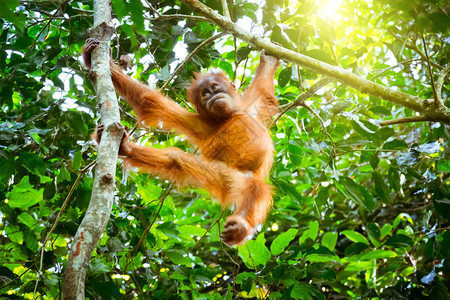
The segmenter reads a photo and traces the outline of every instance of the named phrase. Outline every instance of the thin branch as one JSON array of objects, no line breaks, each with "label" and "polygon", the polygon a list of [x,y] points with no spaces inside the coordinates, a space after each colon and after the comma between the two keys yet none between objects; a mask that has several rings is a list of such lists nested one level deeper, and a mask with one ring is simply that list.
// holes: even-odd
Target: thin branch
[{"label": "thin branch", "polygon": [[219,223],[222,218],[224,214],[225,210],[222,209],[221,215],[219,217],[205,232],[199,239],[195,244],[193,247],[197,246],[197,245],[206,235],[213,227]]},{"label": "thin branch", "polygon": [[380,70],[380,72],[374,75],[367,80],[372,80],[380,76],[386,72],[392,69],[394,69],[400,66],[400,65],[410,63],[416,61],[421,61],[421,59],[410,59],[412,60],[408,60],[400,62],[393,66],[387,68],[381,69],[375,69],[371,71],[376,71]]},{"label": "thin branch", "polygon": [[[14,282],[19,279],[29,271],[31,270],[31,268],[27,268],[27,269],[15,278],[10,281],[7,283],[1,286],[0,289],[1,290],[10,285]],[[15,261],[14,264],[16,264],[19,262]],[[4,263],[6,262],[1,262]]]},{"label": "thin branch", "polygon": [[156,14],[159,18],[161,15],[153,6],[148,0],[145,0],[146,4],[147,4],[154,14]]},{"label": "thin branch", "polygon": [[224,16],[225,17],[231,20],[230,14],[228,6],[227,0],[221,0],[222,8]]},{"label": "thin branch", "polygon": [[174,187],[174,184],[171,184],[164,195],[160,198],[160,206],[154,217],[152,221],[145,229],[141,236],[141,237],[138,242],[129,253],[134,252],[132,251],[138,249],[142,241],[144,241],[147,237],[148,234],[150,230],[154,224],[162,208],[165,201],[170,194]]},{"label": "thin branch", "polygon": [[[420,57],[421,57],[423,61],[427,61],[427,58],[425,54],[414,44],[406,44],[405,46],[410,49],[413,50],[418,53]],[[444,68],[443,67],[433,62],[430,62],[431,65],[436,68],[440,70]]]},{"label": "thin branch", "polygon": [[332,146],[333,152],[335,148],[335,144],[330,134],[327,132],[326,127],[322,119],[316,111],[315,111],[308,105],[303,101],[303,102],[299,105],[304,107],[318,119],[321,125],[323,131],[326,136],[330,139]]},{"label": "thin branch", "polygon": [[205,40],[196,47],[182,62],[175,70],[170,77],[164,84],[160,89],[160,90],[164,90],[172,80],[185,66],[189,60],[203,48],[203,47],[217,39],[227,34],[228,33],[222,32]]},{"label": "thin branch", "polygon": [[24,56],[27,57],[30,52],[34,47],[41,34],[43,33],[60,11],[62,6],[66,7],[64,6],[70,1],[68,0],[67,0],[61,4],[50,17],[48,20],[48,21],[38,34],[31,45],[28,48]]},{"label": "thin branch", "polygon": [[431,65],[427,49],[427,45],[425,41],[425,39],[423,35],[421,35],[422,40],[426,58],[427,62],[427,67],[429,74],[431,82],[431,84],[434,96],[435,104],[439,104],[439,99],[436,92],[435,84],[432,70],[431,69]]},{"label": "thin branch", "polygon": [[34,300],[36,294],[39,281],[42,273],[43,259],[46,245],[51,235],[56,228],[62,216],[62,214],[65,210],[66,206],[67,206],[72,195],[79,183],[81,179],[84,175],[90,168],[96,164],[96,160],[95,160],[81,170],[77,178],[72,186],[61,207],[59,211],[55,221],[52,227],[49,232],[48,232],[44,241],[42,244],[40,254],[40,263],[35,286],[34,291],[33,298]]},{"label": "thin branch", "polygon": [[329,83],[333,81],[334,81],[334,79],[329,77],[325,77],[316,82],[308,89],[295,100],[286,105],[280,107],[281,111],[276,117],[269,127],[269,128],[273,126],[281,117],[283,115],[288,111],[294,108],[299,106],[303,106],[304,101],[308,99],[313,96],[316,92]]},{"label": "thin branch", "polygon": [[433,119],[429,117],[425,116],[415,116],[411,117],[407,117],[391,120],[384,121],[380,122],[380,126],[394,125],[397,124],[409,123],[418,122],[433,121]]},{"label": "thin branch", "polygon": [[256,275],[256,278],[258,285],[259,290],[261,294],[262,299],[265,299],[266,297],[266,293],[265,295],[263,288],[262,290],[262,286],[260,282],[259,273],[258,269],[257,269],[252,256],[251,252],[249,248],[248,243],[245,244],[245,245],[247,249],[249,256],[251,262]]},{"label": "thin branch", "polygon": [[152,17],[154,18],[148,17],[144,18],[153,22],[156,21],[168,20],[177,19],[189,19],[197,21],[205,22],[209,22],[209,20],[207,18],[200,16],[187,15],[179,14],[174,14],[170,15],[158,15],[158,17]]},{"label": "thin branch", "polygon": [[447,74],[450,70],[450,64],[448,64],[441,72],[436,82],[436,91],[438,99],[439,99],[442,101],[443,101],[442,94],[442,89],[444,82],[444,80]]},{"label": "thin branch", "polygon": [[334,50],[333,42],[331,34],[330,26],[328,20],[326,13],[325,15],[325,20],[328,33],[328,41],[330,48],[332,54],[335,61],[336,65],[341,67],[340,63],[339,62],[338,58]]}]

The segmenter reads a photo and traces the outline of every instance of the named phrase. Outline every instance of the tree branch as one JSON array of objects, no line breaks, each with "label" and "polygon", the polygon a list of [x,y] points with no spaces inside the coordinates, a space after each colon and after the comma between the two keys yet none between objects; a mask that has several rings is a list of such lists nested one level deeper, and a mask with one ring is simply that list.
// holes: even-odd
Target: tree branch
[{"label": "tree branch", "polygon": [[204,16],[221,28],[225,32],[230,33],[248,43],[257,49],[265,49],[267,53],[275,56],[281,59],[295,63],[315,72],[334,78],[342,83],[358,90],[366,94],[371,95],[410,109],[420,113],[437,122],[441,122],[450,125],[450,109],[442,105],[433,105],[428,100],[390,89],[381,85],[362,78],[350,72],[339,67],[333,66],[274,44],[267,40],[252,34],[211,9],[199,1],[195,0],[182,0],[182,2],[189,6],[196,12]]},{"label": "tree branch", "polygon": [[105,127],[98,149],[97,163],[95,169],[95,178],[89,206],[73,240],[65,272],[63,292],[64,299],[84,299],[85,291],[85,281],[86,273],[92,253],[104,231],[111,214],[113,200],[115,195],[115,180],[117,156],[124,130],[120,123],[120,116],[118,103],[110,75],[110,49],[109,45],[114,28],[110,23],[111,13],[109,0],[95,0],[94,5],[94,30],[91,36],[97,38],[100,42],[99,46],[92,51],[92,72],[94,76],[97,97],[102,121]]},{"label": "tree branch", "polygon": [[179,72],[193,56],[197,53],[205,46],[215,40],[227,34],[223,32],[209,38],[205,40],[201,43],[192,51],[189,54],[175,70],[170,77],[164,84],[160,89],[162,91],[166,88],[171,81]]},{"label": "tree branch", "polygon": [[315,83],[308,89],[302,94],[299,96],[293,101],[279,108],[281,111],[275,118],[274,120],[269,127],[269,128],[273,126],[281,117],[283,115],[288,111],[294,108],[299,106],[303,106],[305,100],[309,99],[310,98],[320,89],[332,81],[334,80],[330,77],[326,77],[321,79]]},{"label": "tree branch", "polygon": [[436,82],[436,90],[437,96],[440,101],[443,101],[442,94],[442,89],[444,82],[444,80],[447,74],[450,70],[450,64],[448,64],[441,72]]},{"label": "tree branch", "polygon": [[380,126],[384,126],[391,125],[407,123],[420,122],[429,121],[433,121],[433,120],[426,116],[415,116],[411,117],[407,117],[391,120],[384,121],[380,122]]},{"label": "tree branch", "polygon": [[427,48],[427,47],[424,36],[422,35],[421,34],[422,41],[427,63],[427,67],[430,77],[432,90],[433,90],[434,99],[436,103],[436,105],[439,100],[439,99],[437,95],[434,81],[433,74],[433,73],[431,69],[431,64],[428,53]]},{"label": "tree branch", "polygon": [[[414,44],[405,44],[406,48],[408,48],[415,51],[420,56],[423,61],[427,61],[427,59],[424,53]],[[436,68],[440,70],[444,68],[443,67],[433,62],[430,62],[431,65]]]},{"label": "tree branch", "polygon": [[146,18],[147,20],[154,21],[170,20],[175,19],[189,19],[197,21],[202,21],[204,22],[209,21],[207,18],[199,16],[188,15],[178,14],[173,14],[169,15],[159,15],[158,17],[150,18]]}]

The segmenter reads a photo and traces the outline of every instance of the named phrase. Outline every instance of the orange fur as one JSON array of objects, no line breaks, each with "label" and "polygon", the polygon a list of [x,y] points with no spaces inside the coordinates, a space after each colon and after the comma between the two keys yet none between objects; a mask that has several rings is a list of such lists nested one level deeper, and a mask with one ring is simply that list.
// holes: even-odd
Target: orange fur
[{"label": "orange fur", "polygon": [[[172,181],[181,186],[192,185],[206,189],[225,206],[234,205],[236,209],[235,213],[227,219],[222,236],[223,241],[230,245],[242,244],[254,232],[256,227],[263,222],[272,203],[272,189],[265,181],[271,168],[273,159],[273,145],[266,125],[277,111],[278,103],[274,95],[273,78],[274,73],[279,64],[278,60],[261,53],[261,60],[255,74],[255,79],[241,98],[231,86],[231,82],[222,73],[196,74],[191,86],[187,91],[189,100],[196,106],[198,113],[189,112],[157,91],[137,82],[123,73],[117,65],[111,64],[112,79],[117,92],[126,100],[135,111],[139,119],[152,126],[160,125],[168,129],[174,129],[179,133],[186,135],[192,142],[198,145],[203,157],[199,157],[185,153],[178,148],[156,149],[137,145],[125,138],[122,144],[121,151],[126,163],[149,171],[154,174]],[[203,86],[211,87],[215,84],[223,92],[225,99],[230,99],[223,120],[215,121],[207,115],[208,109],[199,95]],[[85,49],[83,55],[88,60],[91,49]],[[231,106],[235,99],[238,106]]]}]

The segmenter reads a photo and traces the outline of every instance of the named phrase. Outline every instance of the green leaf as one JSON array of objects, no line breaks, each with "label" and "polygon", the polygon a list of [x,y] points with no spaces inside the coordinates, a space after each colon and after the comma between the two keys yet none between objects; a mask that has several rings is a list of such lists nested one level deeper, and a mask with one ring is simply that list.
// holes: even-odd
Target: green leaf
[{"label": "green leaf", "polygon": [[27,247],[28,248],[32,251],[34,252],[38,250],[39,248],[39,246],[38,241],[34,232],[35,231],[29,230],[25,230],[23,234],[23,239]]},{"label": "green leaf", "polygon": [[82,160],[82,156],[81,151],[76,151],[74,155],[73,163],[72,165],[74,170],[79,170],[81,166]]},{"label": "green leaf", "polygon": [[19,221],[27,226],[27,227],[32,228],[37,224],[37,222],[30,214],[26,212],[22,212],[18,217]]},{"label": "green leaf", "polygon": [[58,184],[63,182],[64,181],[70,181],[71,179],[70,173],[63,167],[60,170],[60,172],[57,177],[57,180]]},{"label": "green leaf", "polygon": [[5,233],[8,238],[13,242],[20,244],[23,242],[23,233],[18,225],[7,225],[4,230]]},{"label": "green leaf", "polygon": [[363,243],[367,245],[369,245],[369,243],[365,237],[360,233],[352,230],[345,230],[341,232],[350,240],[355,243],[358,242]]},{"label": "green leaf", "polygon": [[408,146],[405,141],[396,139],[388,142],[387,142],[383,145],[383,149],[394,150],[403,150],[408,148]]},{"label": "green leaf", "polygon": [[40,183],[43,184],[50,182],[54,181],[53,180],[53,179],[47,176],[43,176],[41,177],[40,178]]},{"label": "green leaf", "polygon": [[140,33],[141,34],[145,34],[144,17],[143,11],[144,9],[142,4],[141,1],[137,0],[130,0],[130,5],[128,5],[129,10],[131,13],[131,17],[133,21],[135,28],[136,32]]},{"label": "green leaf", "polygon": [[391,237],[386,241],[385,245],[387,246],[391,246],[397,248],[407,248],[413,245],[414,243],[414,241],[409,237],[405,235],[401,234],[398,234]]},{"label": "green leaf", "polygon": [[254,240],[251,240],[246,244],[238,247],[239,255],[243,260],[249,267],[253,266],[253,262],[257,266],[261,265],[263,266],[271,259],[271,254],[269,250],[265,245],[258,242]]},{"label": "green leaf", "polygon": [[391,113],[390,110],[383,106],[376,106],[369,108],[369,111],[371,111],[376,114],[388,116],[392,114]]},{"label": "green leaf", "polygon": [[89,267],[88,271],[90,275],[94,275],[95,276],[107,273],[111,271],[111,268],[106,265],[102,263],[101,259],[98,258],[93,260],[89,263]]},{"label": "green leaf", "polygon": [[354,182],[351,178],[345,177],[340,177],[338,182],[335,181],[335,184],[339,191],[345,196],[355,201],[355,202],[371,211],[374,209],[374,204],[373,199],[368,191],[363,187]]},{"label": "green leaf", "polygon": [[290,295],[292,298],[308,300],[313,300],[312,296],[310,295],[309,290],[306,286],[299,284],[295,284],[292,290]]},{"label": "green leaf", "polygon": [[371,260],[367,261],[359,261],[359,260],[355,262],[350,262],[345,268],[344,270],[348,272],[358,272],[369,269],[373,268],[374,264],[375,263]]},{"label": "green leaf", "polygon": [[291,228],[287,231],[282,233],[275,238],[271,245],[270,249],[273,255],[278,255],[284,251],[284,250],[295,237],[298,232],[298,230],[293,228]]},{"label": "green leaf", "polygon": [[74,111],[70,110],[66,112],[66,117],[69,124],[72,129],[76,132],[83,135],[88,135],[88,128],[82,117],[82,113],[78,111]]},{"label": "green leaf", "polygon": [[287,85],[289,82],[291,78],[292,74],[292,68],[291,66],[282,70],[279,74],[278,78],[278,82],[279,86],[283,87]]},{"label": "green leaf", "polygon": [[111,252],[118,252],[122,251],[125,247],[125,246],[120,240],[118,237],[112,237],[108,239],[106,245],[107,243],[108,250]]},{"label": "green leaf", "polygon": [[205,234],[206,230],[206,229],[197,226],[191,225],[180,225],[182,226],[178,226],[177,229],[179,231],[179,235],[177,235],[181,238],[190,239],[192,239],[193,236],[202,236]]},{"label": "green leaf", "polygon": [[381,240],[389,234],[390,234],[392,229],[392,225],[387,223],[385,224],[384,224],[381,230],[381,234],[380,238]]},{"label": "green leaf", "polygon": [[322,245],[326,247],[331,251],[335,249],[335,246],[337,242],[338,234],[335,232],[327,232],[323,235],[322,240]]},{"label": "green leaf", "polygon": [[43,159],[37,155],[33,153],[25,152],[21,152],[19,155],[19,159],[25,167],[26,168],[32,173],[36,175],[43,175],[46,173],[47,167]]},{"label": "green leaf", "polygon": [[9,196],[8,203],[9,207],[15,208],[26,209],[38,203],[43,200],[43,193],[44,189],[36,190],[29,182],[29,177],[25,175],[22,179],[19,184],[15,185],[12,190]]},{"label": "green leaf", "polygon": [[363,255],[360,259],[363,260],[367,260],[383,258],[389,258],[397,256],[397,255],[395,252],[387,250],[373,250]]},{"label": "green leaf", "polygon": [[392,166],[390,166],[388,174],[388,181],[391,188],[398,192],[398,190],[399,192],[401,187],[400,180],[400,176],[398,168],[396,168]]},{"label": "green leaf", "polygon": [[436,162],[436,170],[439,172],[450,172],[450,160],[441,160]]},{"label": "green leaf", "polygon": [[171,222],[166,222],[162,224],[155,228],[159,230],[169,237],[173,238],[178,239],[179,231],[177,230],[177,226],[175,223]]},{"label": "green leaf", "polygon": [[127,5],[125,1],[123,0],[112,0],[112,4],[113,10],[120,22],[122,19],[122,18],[128,15]]},{"label": "green leaf", "polygon": [[312,222],[309,222],[308,224],[308,228],[302,235],[299,239],[299,243],[301,244],[309,238],[310,239],[313,241],[315,241],[317,237],[319,229],[319,223],[316,221]]},{"label": "green leaf", "polygon": [[288,147],[289,155],[289,156],[291,160],[296,166],[300,166],[302,162],[303,157],[303,153],[300,146],[297,141],[289,141]]},{"label": "green leaf", "polygon": [[366,233],[367,231],[370,240],[375,247],[379,247],[380,245],[380,239],[381,233],[379,228],[378,225],[377,225],[373,223],[369,223],[366,228]]},{"label": "green leaf", "polygon": [[187,267],[191,267],[192,261],[189,257],[189,256],[184,250],[178,249],[168,249],[165,253],[167,256],[174,264],[179,265],[184,265]]},{"label": "green leaf", "polygon": [[383,202],[387,204],[391,202],[390,192],[382,176],[377,172],[374,172],[372,173],[375,184],[375,189],[377,193],[377,195],[381,198]]},{"label": "green leaf", "polygon": [[368,244],[367,244],[359,242],[351,244],[349,247],[348,246],[345,250],[344,254],[348,257],[353,255],[357,255],[368,248],[369,248]]},{"label": "green leaf", "polygon": [[152,202],[159,199],[160,196],[162,192],[162,188],[160,186],[150,182],[144,186],[139,183],[137,185],[137,192],[142,198],[142,204],[144,205],[148,205]]}]

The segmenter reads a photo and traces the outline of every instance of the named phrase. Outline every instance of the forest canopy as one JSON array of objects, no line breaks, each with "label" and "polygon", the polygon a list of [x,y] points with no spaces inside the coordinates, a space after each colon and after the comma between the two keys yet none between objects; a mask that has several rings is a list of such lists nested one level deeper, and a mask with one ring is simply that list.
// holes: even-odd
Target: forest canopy
[{"label": "forest canopy", "polygon": [[[444,0],[372,0],[194,1],[112,0],[111,59],[124,62],[128,75],[155,88],[192,112],[185,93],[195,73],[215,69],[223,71],[241,93],[251,83],[262,50],[284,61],[275,74],[275,94],[281,106],[269,129],[275,147],[274,162],[268,182],[274,187],[274,203],[260,231],[244,245],[229,248],[219,238],[230,209],[224,209],[205,190],[192,187],[180,188],[158,177],[117,164],[111,210],[106,227],[92,253],[85,277],[85,297],[91,299],[228,299],[241,298],[284,299],[354,299],[358,298],[447,299],[450,287],[450,79],[450,4]],[[94,1],[0,0],[0,294],[1,299],[62,298],[64,277],[75,236],[95,191],[93,167],[101,154],[90,135],[101,121],[96,90],[81,56],[82,46],[94,30]],[[137,126],[136,114],[120,99],[120,124],[135,130],[131,138],[136,143],[157,148],[177,147],[188,153],[200,155],[184,136],[157,127]]]}]

